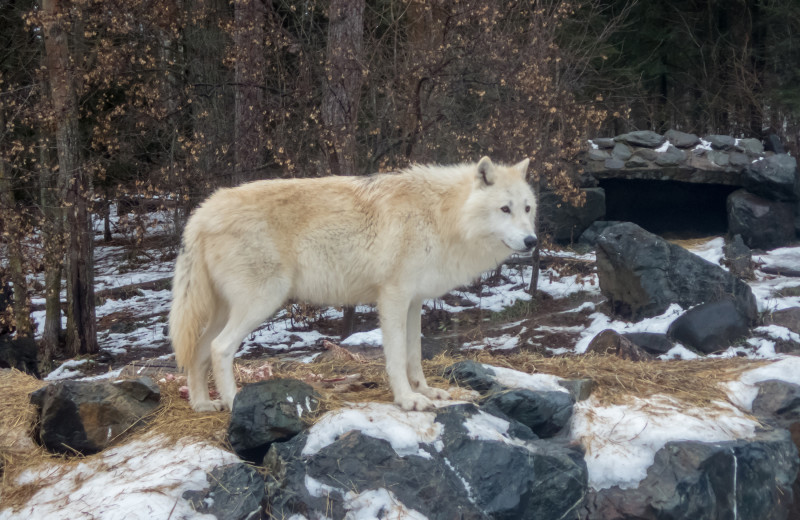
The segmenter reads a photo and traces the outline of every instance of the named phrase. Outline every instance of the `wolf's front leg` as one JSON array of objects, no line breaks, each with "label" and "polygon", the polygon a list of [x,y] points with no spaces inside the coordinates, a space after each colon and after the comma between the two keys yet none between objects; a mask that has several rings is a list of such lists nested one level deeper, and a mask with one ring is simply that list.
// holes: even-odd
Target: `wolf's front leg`
[{"label": "wolf's front leg", "polygon": [[406,355],[406,366],[408,378],[412,389],[420,393],[433,400],[446,400],[451,398],[450,394],[446,391],[441,389],[429,387],[426,381],[421,364],[421,322],[422,300],[413,300],[409,306],[407,316]]},{"label": "wolf's front leg", "polygon": [[395,403],[406,410],[425,410],[433,407],[433,403],[425,396],[412,390],[407,373],[406,362],[406,340],[409,299],[403,297],[399,291],[389,289],[384,291],[379,297],[378,305],[386,362],[386,368]]}]

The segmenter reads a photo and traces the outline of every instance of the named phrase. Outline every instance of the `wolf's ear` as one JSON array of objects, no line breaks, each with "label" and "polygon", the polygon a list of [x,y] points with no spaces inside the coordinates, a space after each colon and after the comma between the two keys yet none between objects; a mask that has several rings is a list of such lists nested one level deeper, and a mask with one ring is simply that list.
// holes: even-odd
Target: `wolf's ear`
[{"label": "wolf's ear", "polygon": [[530,159],[526,158],[512,167],[519,172],[520,176],[525,180],[526,178],[528,167],[529,167]]},{"label": "wolf's ear", "polygon": [[488,156],[483,156],[480,160],[477,165],[478,178],[482,181],[483,185],[490,186],[495,183],[495,175],[494,166],[491,160]]}]

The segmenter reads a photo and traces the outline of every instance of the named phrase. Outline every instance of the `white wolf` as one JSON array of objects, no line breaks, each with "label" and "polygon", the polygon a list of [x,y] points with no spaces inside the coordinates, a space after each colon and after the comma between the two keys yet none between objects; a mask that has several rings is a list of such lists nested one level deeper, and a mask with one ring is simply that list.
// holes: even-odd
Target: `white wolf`
[{"label": "white wolf", "polygon": [[[528,158],[513,166],[496,165],[486,156],[477,163],[448,166],[413,166],[399,173],[352,177],[258,181],[217,191],[194,212],[187,223],[173,281],[173,303],[169,319],[169,332],[178,365],[187,370],[191,406],[199,412],[231,408],[237,390],[233,374],[233,357],[244,338],[290,298],[318,304],[337,305],[377,302],[389,381],[396,403],[405,409],[428,409],[434,400],[450,398],[446,391],[428,386],[421,367],[420,328],[422,302],[471,281],[484,271],[495,267],[513,252],[530,250],[537,242],[533,227],[536,208],[535,197],[525,178],[529,162]],[[221,400],[210,400],[208,375],[211,365]]]}]

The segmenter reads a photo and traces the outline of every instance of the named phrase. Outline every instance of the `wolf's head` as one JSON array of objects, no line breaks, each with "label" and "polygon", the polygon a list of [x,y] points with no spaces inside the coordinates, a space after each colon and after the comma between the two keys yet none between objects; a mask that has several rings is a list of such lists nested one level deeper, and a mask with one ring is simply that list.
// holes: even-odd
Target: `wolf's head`
[{"label": "wolf's head", "polygon": [[504,257],[513,252],[529,251],[537,244],[537,238],[533,228],[537,208],[535,196],[526,180],[526,174],[529,163],[528,158],[512,166],[494,164],[489,157],[484,157],[476,164],[472,191],[465,205],[464,223],[471,238],[479,240],[488,248],[497,248],[498,256]]}]

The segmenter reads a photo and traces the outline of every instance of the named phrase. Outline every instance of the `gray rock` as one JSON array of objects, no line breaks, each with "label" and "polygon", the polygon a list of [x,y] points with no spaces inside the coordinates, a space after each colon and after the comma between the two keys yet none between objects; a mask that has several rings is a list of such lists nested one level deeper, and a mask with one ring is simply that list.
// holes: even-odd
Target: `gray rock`
[{"label": "gray rock", "polygon": [[210,487],[202,491],[185,491],[182,497],[189,501],[195,511],[202,514],[210,514],[221,520],[248,520],[260,517],[266,496],[265,481],[259,472],[252,466],[242,463],[237,463],[215,468],[206,475]]},{"label": "gray rock", "polygon": [[786,429],[758,433],[754,439],[712,443],[693,442],[671,442],[656,453],[653,465],[648,469],[646,478],[634,489],[609,488],[590,494],[581,518],[587,520],[654,520],[677,519],[713,520],[726,518],[742,520],[787,520],[793,499],[792,485],[798,470],[798,451]]},{"label": "gray rock", "polygon": [[608,152],[603,150],[597,149],[590,149],[587,153],[587,159],[595,161],[604,161],[610,158],[611,156]]},{"label": "gray rock", "polygon": [[679,317],[671,324],[667,333],[668,337],[677,342],[706,354],[727,348],[732,345],[734,341],[741,339],[746,336],[749,330],[749,319],[743,315],[732,300],[726,299],[718,301],[706,303],[696,306]]},{"label": "gray rock", "polygon": [[771,200],[784,201],[797,201],[800,196],[800,176],[798,172],[796,159],[788,154],[778,154],[750,163],[744,172],[744,188],[751,192]]},{"label": "gray rock", "polygon": [[785,153],[785,149],[780,139],[780,137],[773,133],[772,133],[767,136],[765,143],[765,150],[773,152],[776,154],[781,154]]},{"label": "gray rock", "polygon": [[724,255],[723,262],[728,268],[731,273],[738,278],[745,280],[750,280],[754,278],[754,272],[752,260],[752,253],[750,249],[744,242],[741,235],[737,234],[731,239],[730,237],[726,238],[725,244],[723,248]]},{"label": "gray rock", "polygon": [[752,411],[757,417],[774,421],[778,425],[788,428],[794,423],[800,422],[800,385],[778,380],[768,380],[757,383],[758,393],[752,404]]},{"label": "gray rock", "polygon": [[638,157],[646,161],[654,162],[659,157],[659,153],[654,150],[645,148],[640,148],[635,151],[632,158]]},{"label": "gray rock", "polygon": [[655,161],[658,166],[674,166],[683,163],[686,159],[686,153],[682,150],[670,145],[666,151],[658,153]]},{"label": "gray rock", "polygon": [[794,208],[792,204],[772,201],[758,196],[744,190],[737,190],[729,195],[727,201],[728,232],[733,235],[740,234],[747,247],[767,250],[787,245],[794,240],[795,235],[794,222]]},{"label": "gray rock", "polygon": [[548,438],[552,437],[562,430],[568,423],[572,415],[574,400],[569,393],[557,391],[539,391],[535,392],[527,389],[515,388],[496,392],[490,395],[480,408],[497,416],[496,410],[502,413],[501,417],[507,417],[519,422],[529,428],[540,438]]},{"label": "gray rock", "polygon": [[751,138],[745,138],[743,139],[739,139],[736,145],[736,149],[741,151],[748,155],[755,156],[761,156],[764,152],[764,148],[763,144],[759,139]]},{"label": "gray rock", "polygon": [[146,418],[153,413],[160,403],[160,389],[148,376],[139,379],[114,382],[91,382],[65,381],[49,385],[30,394],[31,403],[40,409],[37,423],[36,440],[51,452],[69,454],[79,453],[86,455],[96,453],[111,445],[126,433],[136,430],[147,424]]},{"label": "gray rock", "polygon": [[720,267],[705,260],[676,245],[672,244],[632,223],[624,223],[606,228],[597,241],[597,268],[601,291],[608,299],[615,313],[636,320],[661,314],[674,302],[688,308],[701,303],[719,300],[731,294],[744,314],[751,322],[755,322],[758,313],[755,299],[749,286]]},{"label": "gray rock", "polygon": [[562,200],[558,195],[551,191],[543,190],[539,195],[539,208],[540,229],[551,236],[554,241],[561,243],[569,243],[576,242],[578,238],[592,223],[605,215],[605,191],[601,188],[585,188],[581,190],[585,195],[585,205],[578,207],[574,206]]},{"label": "gray rock", "polygon": [[615,158],[610,158],[604,161],[604,165],[605,169],[610,170],[617,170],[621,169],[625,167],[625,162],[619,159]]},{"label": "gray rock", "polygon": [[638,332],[634,333],[626,333],[622,336],[640,348],[651,354],[656,356],[665,354],[674,347],[673,343],[665,334],[645,332]]},{"label": "gray rock", "polygon": [[663,136],[654,132],[644,130],[646,131],[636,131],[620,135],[614,138],[617,141],[621,141],[636,146],[651,148],[656,148],[665,142],[666,138]]},{"label": "gray rock", "polygon": [[597,220],[590,225],[580,236],[579,243],[587,244],[593,246],[594,246],[599,235],[607,228],[621,223],[620,221],[609,221]]},{"label": "gray rock", "polygon": [[451,382],[460,385],[468,387],[481,393],[486,393],[496,387],[495,374],[493,370],[471,360],[467,360],[454,363],[445,369],[444,376]]},{"label": "gray rock", "polygon": [[735,140],[733,137],[725,135],[719,135],[713,134],[704,137],[704,141],[705,140],[711,143],[712,149],[717,150],[732,150],[735,145]]},{"label": "gray rock", "polygon": [[614,138],[595,138],[591,141],[600,148],[605,149],[613,148],[615,144]]},{"label": "gray rock", "polygon": [[617,142],[614,147],[612,153],[613,158],[618,159],[622,161],[626,161],[631,158],[632,154],[632,150],[629,146],[622,142]]},{"label": "gray rock", "polygon": [[707,152],[706,157],[715,165],[723,168],[729,166],[730,162],[730,156],[727,152],[719,150],[712,150]]},{"label": "gray rock", "polygon": [[319,409],[320,397],[311,386],[301,381],[289,379],[274,379],[246,385],[238,392],[234,400],[228,432],[228,439],[235,452],[242,458],[256,464],[262,460],[270,445],[275,442],[286,441],[306,429],[309,421]]},{"label": "gray rock", "polygon": [[773,324],[787,328],[795,333],[800,334],[800,307],[792,307],[771,312],[765,316],[764,321],[765,324]]},{"label": "gray rock", "polygon": [[613,355],[623,359],[634,361],[650,360],[654,357],[646,352],[631,341],[612,329],[607,329],[598,333],[591,341],[586,350],[585,354]]},{"label": "gray rock", "polygon": [[674,130],[670,130],[665,133],[665,138],[674,146],[678,148],[692,148],[701,142],[697,135]]},{"label": "gray rock", "polygon": [[38,348],[34,339],[30,338],[21,338],[13,337],[9,334],[0,334],[0,367],[9,368],[13,368],[31,375],[37,378],[40,378],[37,359],[38,353]]},{"label": "gray rock", "polygon": [[729,155],[729,162],[732,167],[741,168],[746,166],[750,164],[751,160],[749,156],[744,153],[738,152],[731,152]]},{"label": "gray rock", "polygon": [[645,168],[649,167],[650,163],[647,159],[639,155],[633,155],[630,159],[625,162],[625,167],[634,169],[637,168]]}]

